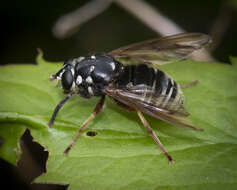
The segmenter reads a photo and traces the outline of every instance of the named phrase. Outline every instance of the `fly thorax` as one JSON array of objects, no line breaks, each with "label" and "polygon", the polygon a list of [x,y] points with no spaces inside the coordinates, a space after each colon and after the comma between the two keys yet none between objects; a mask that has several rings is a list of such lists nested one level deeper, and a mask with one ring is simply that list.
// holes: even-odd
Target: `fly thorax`
[{"label": "fly thorax", "polygon": [[95,55],[84,57],[85,58],[75,65],[75,72],[74,79],[75,83],[79,89],[79,93],[82,97],[89,98],[93,96],[100,96],[104,94],[103,91],[107,86],[117,78],[123,67],[122,64],[116,61],[111,57],[106,55],[98,54],[100,55]]}]

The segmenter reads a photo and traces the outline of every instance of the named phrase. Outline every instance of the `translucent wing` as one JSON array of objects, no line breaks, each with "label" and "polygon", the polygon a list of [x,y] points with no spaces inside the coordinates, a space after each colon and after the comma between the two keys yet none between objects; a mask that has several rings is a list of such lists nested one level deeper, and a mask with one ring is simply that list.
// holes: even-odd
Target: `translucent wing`
[{"label": "translucent wing", "polygon": [[183,33],[181,34],[173,35],[161,38],[158,38],[122,47],[118,49],[112,51],[107,54],[119,58],[124,58],[135,59],[144,62],[148,62],[159,65],[169,63],[186,58],[188,56],[194,51],[202,48],[211,42],[211,38],[207,35],[200,33]]},{"label": "translucent wing", "polygon": [[[120,89],[116,87],[117,88],[110,86],[105,89],[105,93],[109,96],[118,101],[134,109],[137,109],[147,114],[171,124],[185,128],[189,128],[195,130],[203,130],[192,125],[191,121],[188,118],[189,113],[186,111],[181,103],[176,103],[180,105],[173,106],[168,109],[164,107],[158,106],[151,102],[159,101],[160,98],[164,98],[160,96],[156,97],[153,93],[153,100],[148,102],[143,98],[142,93],[144,95],[144,91],[142,92],[142,89],[137,88],[135,92],[135,89],[123,88]],[[149,93],[149,89],[148,92],[146,89],[146,93]],[[175,102],[171,100],[170,102]]]}]

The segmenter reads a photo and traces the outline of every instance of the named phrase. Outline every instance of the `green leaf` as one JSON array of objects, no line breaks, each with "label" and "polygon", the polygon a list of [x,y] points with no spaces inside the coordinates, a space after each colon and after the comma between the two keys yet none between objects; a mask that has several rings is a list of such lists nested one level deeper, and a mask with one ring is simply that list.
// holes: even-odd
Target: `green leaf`
[{"label": "green leaf", "polygon": [[0,148],[0,156],[4,159],[8,160],[10,163],[15,164],[20,157],[21,153],[21,151],[19,143],[19,139],[22,135],[24,133],[25,127],[20,124],[10,123],[1,123],[0,131],[0,135],[3,140],[4,143],[3,144]]},{"label": "green leaf", "polygon": [[[70,184],[68,189],[104,189],[129,189],[153,190],[184,189],[203,189],[214,190],[223,189],[232,190],[237,189],[237,116],[237,90],[236,86],[237,76],[237,67],[235,63],[233,66],[215,63],[194,62],[188,60],[160,67],[182,85],[199,79],[199,85],[184,89],[187,110],[191,113],[191,119],[196,126],[203,128],[203,133],[184,129],[173,126],[146,115],[146,117],[165,147],[175,160],[175,164],[170,164],[144,129],[135,113],[127,112],[118,108],[116,104],[107,97],[105,110],[94,119],[79,138],[67,157],[63,153],[64,149],[68,146],[77,131],[93,110],[98,98],[87,100],[75,95],[60,111],[53,128],[49,128],[47,124],[54,109],[58,102],[65,96],[55,83],[49,83],[49,76],[57,72],[63,63],[54,63],[46,62],[39,56],[37,65],[12,65],[0,67],[0,123],[0,136],[5,142],[0,149],[0,156],[14,164],[19,157],[18,141],[25,128],[29,128],[34,139],[49,151],[49,157],[47,163],[47,172],[36,179],[35,182],[46,183]],[[98,136],[90,137],[85,134],[89,131],[96,131]]]},{"label": "green leaf", "polygon": [[230,58],[230,62],[235,65],[237,64],[237,57],[235,57],[231,56]]}]

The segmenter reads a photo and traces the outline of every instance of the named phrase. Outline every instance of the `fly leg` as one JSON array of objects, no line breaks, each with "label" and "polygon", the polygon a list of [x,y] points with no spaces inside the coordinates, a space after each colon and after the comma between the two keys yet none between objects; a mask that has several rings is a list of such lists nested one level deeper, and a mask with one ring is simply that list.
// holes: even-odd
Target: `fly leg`
[{"label": "fly leg", "polygon": [[161,142],[152,129],[147,121],[144,117],[142,113],[140,112],[142,111],[136,110],[137,113],[141,121],[149,134],[153,139],[161,150],[163,154],[167,157],[168,160],[171,164],[174,160],[172,158],[167,152]]},{"label": "fly leg", "polygon": [[60,109],[64,104],[66,102],[71,98],[74,93],[69,93],[66,97],[59,102],[54,111],[48,124],[49,127],[53,127],[52,126],[54,122],[58,112]]},{"label": "fly leg", "polygon": [[83,130],[88,124],[102,109],[104,104],[105,96],[102,96],[100,100],[97,104],[96,107],[95,107],[93,112],[88,118],[82,125],[80,129],[78,131],[76,135],[73,139],[69,146],[65,149],[64,154],[66,154],[70,151],[72,147],[75,143],[78,138]]},{"label": "fly leg", "polygon": [[197,80],[193,81],[193,82],[181,85],[181,88],[186,88],[197,85],[199,82],[200,81]]}]

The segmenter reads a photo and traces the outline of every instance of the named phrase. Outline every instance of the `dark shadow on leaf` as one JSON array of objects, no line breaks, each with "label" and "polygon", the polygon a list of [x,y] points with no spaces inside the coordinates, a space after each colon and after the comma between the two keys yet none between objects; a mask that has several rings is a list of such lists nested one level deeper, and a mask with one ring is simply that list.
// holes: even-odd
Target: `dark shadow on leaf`
[{"label": "dark shadow on leaf", "polygon": [[20,145],[22,150],[22,154],[20,159],[17,164],[17,167],[13,165],[2,159],[0,159],[0,165],[2,177],[1,180],[1,186],[11,190],[12,189],[36,190],[40,189],[49,190],[63,190],[67,189],[68,185],[46,184],[31,184],[33,180],[44,172],[46,172],[46,162],[48,158],[48,152],[44,151],[44,147],[37,143],[33,142],[33,138],[31,135],[29,130],[27,129],[20,139]]},{"label": "dark shadow on leaf", "polygon": [[22,154],[20,159],[17,164],[18,168],[22,172],[25,179],[25,181],[30,182],[37,177],[46,172],[46,162],[48,158],[48,152],[44,151],[44,147],[43,147],[39,144],[36,142],[34,142],[29,130],[27,129],[20,139],[20,145],[22,150]]}]

